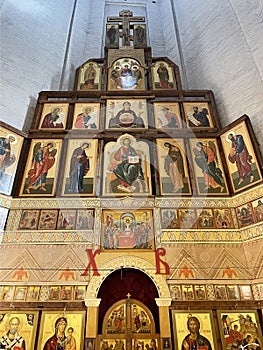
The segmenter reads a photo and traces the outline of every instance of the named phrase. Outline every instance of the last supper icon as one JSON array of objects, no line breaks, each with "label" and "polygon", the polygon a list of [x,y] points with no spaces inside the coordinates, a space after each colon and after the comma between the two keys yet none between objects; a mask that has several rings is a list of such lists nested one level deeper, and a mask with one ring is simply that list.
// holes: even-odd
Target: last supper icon
[{"label": "last supper icon", "polygon": [[106,119],[106,128],[118,128],[116,129],[123,128],[147,128],[147,107],[146,100],[142,99],[137,99],[135,100],[107,100]]},{"label": "last supper icon", "polygon": [[152,210],[139,210],[126,211],[118,210],[103,210],[102,217],[102,235],[101,240],[103,243],[103,249],[154,249],[153,229]]}]

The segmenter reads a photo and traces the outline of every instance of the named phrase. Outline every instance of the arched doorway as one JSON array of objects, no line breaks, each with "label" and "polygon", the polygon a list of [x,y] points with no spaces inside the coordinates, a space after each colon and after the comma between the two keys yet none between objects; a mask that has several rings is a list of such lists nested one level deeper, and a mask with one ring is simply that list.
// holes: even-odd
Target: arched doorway
[{"label": "arched doorway", "polygon": [[[155,326],[155,330],[160,339],[162,345],[165,339],[171,338],[170,322],[169,317],[169,307],[171,303],[171,299],[165,276],[161,274],[156,274],[156,269],[154,265],[145,259],[132,255],[127,256],[119,256],[112,259],[100,267],[100,274],[92,277],[88,286],[85,301],[87,309],[86,338],[88,349],[92,344],[96,344],[96,349],[100,349],[98,340],[102,332],[104,316],[113,305],[118,301],[126,299],[129,293],[131,299],[140,302],[150,310]],[[159,345],[159,350],[163,347]]]},{"label": "arched doorway", "polygon": [[152,280],[144,272],[134,269],[124,268],[115,271],[108,276],[102,284],[97,295],[101,300],[99,308],[99,317],[97,349],[104,350],[116,349],[117,350],[130,349],[138,350],[149,349],[153,350],[157,347],[159,340],[159,316],[158,307],[155,299],[158,298],[158,292],[156,287]]},{"label": "arched doorway", "polygon": [[97,297],[101,299],[99,308],[98,327],[98,331],[101,335],[103,320],[105,315],[112,305],[120,300],[127,298],[128,292],[131,299],[135,299],[144,304],[150,311],[153,317],[156,327],[156,332],[159,333],[159,313],[155,298],[159,297],[157,289],[151,278],[140,270],[128,268],[122,268],[115,271],[108,276],[103,282],[100,287]]}]

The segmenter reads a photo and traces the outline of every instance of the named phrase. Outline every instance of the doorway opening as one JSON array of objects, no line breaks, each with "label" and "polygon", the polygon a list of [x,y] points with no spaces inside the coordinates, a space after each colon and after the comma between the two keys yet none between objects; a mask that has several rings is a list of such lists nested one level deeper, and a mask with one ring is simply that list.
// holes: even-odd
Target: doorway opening
[{"label": "doorway opening", "polygon": [[126,299],[128,294],[130,295],[129,299],[137,301],[145,306],[151,314],[155,325],[155,332],[159,334],[159,310],[157,305],[155,299],[159,297],[157,287],[149,276],[140,270],[131,268],[120,268],[109,275],[103,282],[100,287],[97,297],[101,299],[99,308],[98,327],[98,333],[102,334],[103,323],[105,315],[115,303],[119,302]]}]

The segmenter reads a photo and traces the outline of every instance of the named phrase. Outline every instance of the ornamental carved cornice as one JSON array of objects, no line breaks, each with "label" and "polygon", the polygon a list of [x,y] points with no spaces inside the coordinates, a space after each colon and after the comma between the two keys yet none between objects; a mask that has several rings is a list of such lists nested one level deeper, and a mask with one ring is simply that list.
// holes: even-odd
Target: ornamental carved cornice
[{"label": "ornamental carved cornice", "polygon": [[249,240],[256,240],[262,237],[263,223],[258,223],[248,227],[240,229],[232,229],[218,230],[212,229],[208,230],[196,229],[184,230],[180,229],[168,230],[162,230],[161,237],[158,238],[162,244],[169,243],[183,243],[188,242],[199,243],[203,243],[207,242],[212,243],[214,242],[218,244],[245,242]]},{"label": "ornamental carved cornice", "polygon": [[40,209],[45,209],[76,208],[74,209],[85,208],[140,208],[160,208],[179,207],[184,208],[193,207],[198,208],[202,207],[217,208],[234,208],[257,199],[263,196],[263,185],[260,185],[243,193],[227,198],[217,198],[213,197],[207,198],[193,196],[189,198],[177,197],[150,197],[140,198],[136,197],[112,198],[96,198],[92,197],[88,198],[25,198],[14,198],[0,194],[0,206],[12,209],[25,209],[29,208]]},{"label": "ornamental carved cornice", "polygon": [[101,300],[100,298],[85,298],[84,300],[86,308],[87,307],[99,307]]},{"label": "ornamental carved cornice", "polygon": [[128,197],[121,198],[115,199],[117,198],[111,199],[101,199],[100,205],[101,204],[101,209],[109,209],[128,208],[138,209],[145,208],[153,208],[155,204],[155,202],[154,198],[144,197],[146,198],[130,197],[126,196]]},{"label": "ornamental carved cornice", "polygon": [[77,198],[45,198],[47,199],[41,198],[15,198],[17,199],[12,199],[11,204],[11,209],[22,209],[20,208],[26,209],[30,208],[39,209],[55,209],[72,208],[76,209],[95,208],[100,207],[100,199],[96,198],[87,198],[83,199]]},{"label": "ornamental carved cornice", "polygon": [[170,307],[172,299],[171,297],[169,298],[155,298],[156,303],[158,307]]}]

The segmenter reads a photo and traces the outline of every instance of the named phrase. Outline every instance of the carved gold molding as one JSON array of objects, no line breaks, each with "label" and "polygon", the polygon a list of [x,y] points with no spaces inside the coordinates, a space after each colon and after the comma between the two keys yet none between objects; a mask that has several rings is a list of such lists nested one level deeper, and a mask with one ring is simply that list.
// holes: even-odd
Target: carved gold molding
[{"label": "carved gold molding", "polygon": [[172,298],[155,298],[156,303],[158,307],[170,307],[172,300]]},{"label": "carved gold molding", "polygon": [[101,300],[101,298],[85,298],[84,300],[86,308],[87,307],[99,307]]}]

